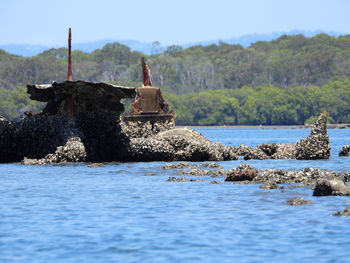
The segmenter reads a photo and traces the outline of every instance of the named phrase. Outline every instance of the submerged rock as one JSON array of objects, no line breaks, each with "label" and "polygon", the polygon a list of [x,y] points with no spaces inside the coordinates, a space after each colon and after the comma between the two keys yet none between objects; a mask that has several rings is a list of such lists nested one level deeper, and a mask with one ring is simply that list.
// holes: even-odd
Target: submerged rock
[{"label": "submerged rock", "polygon": [[216,181],[211,181],[210,184],[222,184],[222,182]]},{"label": "submerged rock", "polygon": [[245,145],[242,144],[238,147],[234,148],[235,154],[240,156],[244,156],[250,153],[253,149],[252,147]]},{"label": "submerged rock", "polygon": [[297,198],[291,198],[287,200],[286,204],[293,206],[299,206],[312,204],[314,203],[310,200],[304,200],[304,199],[300,197],[295,197]]},{"label": "submerged rock", "polygon": [[330,155],[330,151],[331,149],[326,127],[327,121],[327,113],[326,111],[321,114],[316,122],[313,127],[309,136],[301,140],[296,143],[296,159],[329,159]]},{"label": "submerged rock", "polygon": [[193,182],[202,182],[205,180],[203,179],[191,179],[188,181]]},{"label": "submerged rock", "polygon": [[271,156],[272,159],[295,159],[296,153],[296,146],[293,144],[285,143],[287,144],[276,144],[276,148],[275,152]]},{"label": "submerged rock", "polygon": [[106,165],[103,163],[91,163],[86,166],[90,168],[96,168],[103,167]]},{"label": "submerged rock", "polygon": [[185,182],[188,180],[186,178],[182,177],[177,178],[175,177],[170,177],[165,181],[168,182]]},{"label": "submerged rock", "polygon": [[333,216],[350,216],[350,206],[347,206],[344,211],[338,211],[334,213],[330,214]]},{"label": "submerged rock", "polygon": [[314,168],[306,168],[299,171],[290,170],[270,169],[259,170],[255,168],[253,168],[246,164],[240,164],[237,168],[227,171],[225,181],[233,181],[239,183],[262,184],[266,185],[261,187],[269,190],[270,186],[275,187],[275,184],[298,184],[298,186],[307,186],[313,188],[318,180],[324,179],[325,180],[339,179],[345,181],[350,181],[350,172],[338,173],[334,171],[325,170]]},{"label": "submerged rock", "polygon": [[349,156],[350,152],[350,145],[344,145],[341,149],[339,153],[339,156]]},{"label": "submerged rock", "polygon": [[214,162],[210,163],[205,163],[199,166],[205,168],[210,168],[214,169],[223,168],[222,166],[216,163],[212,163]]},{"label": "submerged rock", "polygon": [[254,178],[253,182],[260,184],[270,180],[274,180],[277,184],[295,184],[295,183],[312,187],[314,186],[317,180],[324,179],[329,180],[337,178],[344,180],[350,180],[350,173],[338,173],[333,171],[325,170],[314,168],[306,168],[299,171],[295,171],[291,170],[287,171],[277,169],[273,169],[259,170],[258,175]]},{"label": "submerged rock", "polygon": [[259,188],[264,189],[278,189],[280,188],[276,182],[274,181],[266,181],[264,184],[259,187]]},{"label": "submerged rock", "polygon": [[258,174],[258,170],[254,168],[251,168],[249,165],[245,164],[241,164],[235,169],[228,171],[226,175],[225,181],[252,181]]},{"label": "submerged rock", "polygon": [[160,168],[168,170],[169,169],[178,169],[191,167],[195,167],[197,166],[196,164],[192,164],[185,162],[179,162],[181,163],[172,164],[168,164]]},{"label": "submerged rock", "polygon": [[333,179],[331,180],[321,180],[317,181],[313,194],[315,196],[327,196],[331,195],[342,196],[350,196],[350,186],[346,185],[343,180],[337,179]]},{"label": "submerged rock", "polygon": [[254,148],[245,145],[241,145],[233,150],[238,155],[244,156],[244,160],[255,159],[263,160],[270,159],[328,159],[330,156],[330,146],[329,139],[326,128],[327,115],[326,111],[320,115],[318,119],[315,123],[313,127],[309,136],[299,141],[295,145],[290,143],[285,144],[263,143]]},{"label": "submerged rock", "polygon": [[253,149],[249,152],[244,155],[244,160],[256,159],[260,160],[264,160],[269,159],[269,156],[260,149],[259,148],[255,148]]},{"label": "submerged rock", "polygon": [[291,144],[278,144],[268,143],[259,144],[256,148],[242,147],[240,151],[245,153],[244,154],[244,158],[245,160],[254,159],[264,160],[269,159],[295,159],[296,152],[296,148],[295,145]]},{"label": "submerged rock", "polygon": [[269,143],[264,143],[259,145],[255,148],[259,149],[264,152],[267,156],[271,156],[275,154],[277,149],[277,144]]},{"label": "submerged rock", "polygon": [[177,174],[179,175],[196,176],[207,176],[218,177],[225,176],[225,170],[222,169],[218,170],[208,170],[194,169],[192,170],[186,171],[182,171]]},{"label": "submerged rock", "polygon": [[182,171],[177,174],[179,175],[196,176],[206,176],[210,175],[211,171],[207,170],[195,169],[191,169],[193,170],[186,171]]}]

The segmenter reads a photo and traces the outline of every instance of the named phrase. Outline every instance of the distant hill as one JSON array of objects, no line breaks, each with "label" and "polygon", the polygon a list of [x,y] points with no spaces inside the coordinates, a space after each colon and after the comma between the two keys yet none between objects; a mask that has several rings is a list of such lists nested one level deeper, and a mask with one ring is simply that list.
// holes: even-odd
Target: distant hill
[{"label": "distant hill", "polygon": [[[316,31],[293,30],[288,32],[276,32],[269,34],[254,34],[244,35],[240,37],[234,38],[217,40],[193,42],[180,45],[183,49],[196,45],[201,45],[206,46],[212,44],[218,44],[219,42],[223,42],[229,44],[238,44],[244,47],[249,47],[253,43],[260,41],[269,41],[274,40],[284,34],[293,35],[302,34],[306,37],[311,37],[321,33],[325,33],[331,36],[337,36],[342,35],[342,33],[317,30]],[[103,40],[91,42],[83,43],[73,43],[73,50],[79,50],[90,53],[96,49],[101,49],[105,44],[113,42],[118,42],[129,47],[133,51],[138,51],[148,55],[152,54],[152,42],[143,42],[135,40],[116,40],[110,39],[108,40]],[[8,53],[22,56],[27,57],[35,56],[42,52],[51,48],[60,48],[60,46],[47,46],[41,45],[19,44],[7,44],[5,45],[0,45],[0,49],[7,51]],[[163,47],[164,49],[167,47]]]},{"label": "distant hill", "polygon": [[336,36],[345,35],[343,34],[338,32],[317,30],[315,31],[311,31],[299,30],[295,29],[287,32],[275,32],[268,34],[254,34],[244,35],[240,37],[211,41],[207,41],[195,42],[182,45],[183,48],[187,48],[196,45],[201,45],[206,46],[212,44],[218,44],[219,42],[223,42],[229,44],[238,44],[245,48],[250,46],[252,44],[259,41],[270,41],[275,40],[280,37],[280,36],[285,34],[290,35],[296,35],[301,34],[305,36],[306,37],[312,37],[318,34],[323,33],[324,33],[331,36]]},{"label": "distant hill", "polygon": [[[90,53],[95,50],[101,48],[108,43],[114,42],[118,42],[129,47],[134,51],[139,51],[145,54],[151,54],[152,43],[147,43],[134,40],[124,40],[120,41],[116,40],[101,40],[99,41],[90,42],[84,43],[73,43],[73,50],[79,50]],[[4,50],[11,54],[27,57],[35,56],[44,51],[53,48],[59,48],[63,46],[47,46],[41,45],[19,44],[8,44],[6,45],[0,45],[0,49]]]}]

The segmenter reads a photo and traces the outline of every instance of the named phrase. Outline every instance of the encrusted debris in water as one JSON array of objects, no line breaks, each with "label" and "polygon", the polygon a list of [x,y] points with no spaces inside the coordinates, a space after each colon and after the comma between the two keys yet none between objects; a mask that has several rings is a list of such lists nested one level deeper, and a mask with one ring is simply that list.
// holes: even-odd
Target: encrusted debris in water
[{"label": "encrusted debris in water", "polygon": [[224,168],[220,165],[216,163],[212,162],[210,163],[205,163],[200,165],[200,167],[207,168],[217,169],[222,168],[220,169]]},{"label": "encrusted debris in water", "polygon": [[106,165],[103,163],[90,163],[92,164],[88,164],[87,167],[92,168],[104,167]]},{"label": "encrusted debris in water", "polygon": [[299,206],[312,204],[314,203],[310,200],[304,200],[303,198],[299,197],[294,197],[296,198],[291,198],[287,199],[286,205],[287,204],[293,206]]},{"label": "encrusted debris in water", "polygon": [[350,145],[344,145],[341,149],[338,155],[341,156],[349,156],[350,154]]},{"label": "encrusted debris in water", "polygon": [[178,178],[174,177],[170,177],[165,181],[168,182],[185,182],[188,180],[184,177],[180,177]]},{"label": "encrusted debris in water", "polygon": [[222,184],[222,182],[218,181],[214,181],[216,180],[212,181],[211,180],[210,184]]},{"label": "encrusted debris in water", "polygon": [[284,187],[279,187],[277,183],[273,181],[269,181],[265,182],[262,186],[261,184],[259,188],[264,189],[284,189]]},{"label": "encrusted debris in water", "polygon": [[192,164],[185,162],[181,162],[179,163],[171,164],[167,164],[161,167],[163,169],[178,169],[192,167],[197,167],[197,165],[196,164]]},{"label": "encrusted debris in water", "polygon": [[350,216],[350,206],[347,206],[344,211],[338,211],[331,214],[333,216]]},{"label": "encrusted debris in water", "polygon": [[185,171],[178,172],[178,175],[196,176],[207,176],[218,177],[225,176],[225,171],[224,169],[214,170],[207,170],[195,169],[191,169],[193,170]]}]

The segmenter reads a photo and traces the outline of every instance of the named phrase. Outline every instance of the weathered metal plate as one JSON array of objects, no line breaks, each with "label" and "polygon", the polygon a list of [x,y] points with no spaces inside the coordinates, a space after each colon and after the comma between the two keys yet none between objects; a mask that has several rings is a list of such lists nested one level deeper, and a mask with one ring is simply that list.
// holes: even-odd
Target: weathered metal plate
[{"label": "weathered metal plate", "polygon": [[143,87],[138,89],[139,98],[141,105],[141,109],[140,113],[143,114],[147,114],[151,113],[155,114],[158,113],[158,109],[157,94],[158,88],[150,87]]}]

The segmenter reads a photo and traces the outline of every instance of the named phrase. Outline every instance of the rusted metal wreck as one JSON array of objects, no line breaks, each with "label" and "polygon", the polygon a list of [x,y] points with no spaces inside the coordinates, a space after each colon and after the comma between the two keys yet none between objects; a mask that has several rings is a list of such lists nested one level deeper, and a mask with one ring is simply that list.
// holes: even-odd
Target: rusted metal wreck
[{"label": "rusted metal wreck", "polygon": [[69,27],[68,48],[68,72],[67,81],[59,83],[55,82],[48,84],[27,84],[27,91],[31,99],[48,103],[42,112],[50,115],[61,114],[65,114],[70,121],[76,114],[83,112],[101,112],[108,111],[120,115],[124,110],[124,106],[121,102],[122,99],[129,98],[135,98],[135,102],[132,104],[133,112],[122,117],[122,120],[126,122],[160,122],[165,121],[174,123],[175,112],[169,111],[169,107],[162,95],[160,89],[152,86],[152,79],[150,70],[143,57],[141,59],[143,83],[143,87],[136,88],[134,87],[127,87],[105,83],[97,83],[79,80],[73,82],[72,69],[71,44],[71,30]]},{"label": "rusted metal wreck", "polygon": [[148,120],[152,124],[157,121],[171,122],[174,126],[175,115],[174,111],[170,111],[168,103],[164,99],[160,89],[152,86],[152,76],[149,68],[145,61],[144,56],[141,59],[142,72],[143,86],[138,88],[136,94],[135,100],[132,104],[132,108],[133,112],[130,114],[122,116],[123,122],[135,122],[139,121],[144,122],[148,122]]},{"label": "rusted metal wreck", "polygon": [[68,80],[60,83],[54,82],[50,84],[27,84],[27,93],[29,93],[31,99],[43,102],[47,102],[47,104],[42,113],[44,113],[52,115],[61,113],[66,115],[68,119],[72,119],[74,115],[80,112],[98,112],[109,111],[118,114],[122,113],[124,110],[124,105],[119,101],[122,99],[135,97],[136,93],[136,88],[119,86],[106,83],[96,83],[79,80],[77,81],[73,81],[72,70],[71,45],[71,29],[69,29],[68,48]]}]

